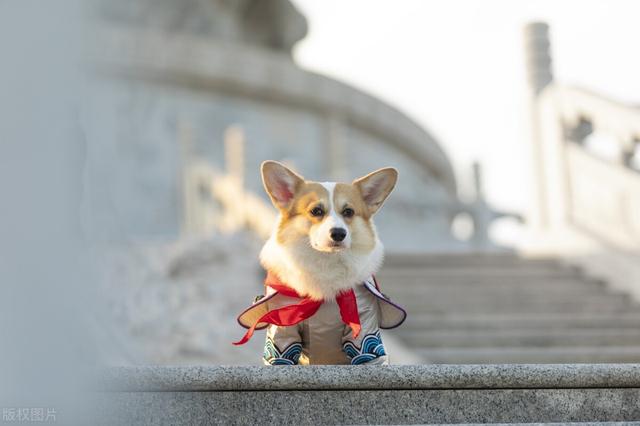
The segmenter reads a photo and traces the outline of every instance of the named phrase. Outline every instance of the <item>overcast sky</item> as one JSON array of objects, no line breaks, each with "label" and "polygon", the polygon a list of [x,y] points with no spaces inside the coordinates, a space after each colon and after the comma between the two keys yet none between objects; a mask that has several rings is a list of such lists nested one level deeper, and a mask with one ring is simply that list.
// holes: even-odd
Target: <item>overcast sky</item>
[{"label": "overcast sky", "polygon": [[561,82],[586,87],[620,100],[640,105],[640,0],[331,0],[292,0],[308,18],[310,27],[309,36],[296,46],[295,59],[305,68],[328,75],[360,88],[394,105],[424,126],[437,138],[452,160],[463,192],[471,186],[470,162],[479,160],[484,168],[486,190],[490,201],[500,208],[523,211],[529,203],[530,166],[526,130],[526,102],[522,28],[528,21],[543,20],[550,23],[556,80]]}]

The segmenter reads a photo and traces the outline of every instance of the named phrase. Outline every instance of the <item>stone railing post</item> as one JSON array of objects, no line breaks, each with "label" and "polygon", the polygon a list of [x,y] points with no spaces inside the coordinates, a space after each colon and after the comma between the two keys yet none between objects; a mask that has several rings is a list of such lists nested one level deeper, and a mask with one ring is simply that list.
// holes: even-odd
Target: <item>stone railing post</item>
[{"label": "stone railing post", "polygon": [[553,82],[552,61],[550,50],[549,28],[548,24],[541,22],[534,22],[526,25],[524,32],[527,74],[529,86],[533,93],[537,96],[547,86]]},{"label": "stone railing post", "polygon": [[189,235],[194,233],[195,220],[194,213],[194,207],[197,200],[193,199],[194,194],[190,187],[192,183],[190,178],[189,169],[191,162],[191,157],[193,138],[191,126],[183,119],[179,119],[177,123],[177,136],[179,159],[177,170],[178,174],[177,180],[180,184],[178,188],[178,199],[183,201],[178,208],[181,220],[180,227],[180,231],[182,235]]},{"label": "stone railing post", "polygon": [[520,214],[492,209],[485,199],[482,177],[482,169],[480,163],[474,162],[472,166],[475,195],[475,199],[466,209],[473,222],[473,233],[470,242],[475,249],[480,251],[494,249],[495,245],[491,241],[489,233],[491,224],[496,220],[503,218],[512,218],[522,223],[523,219]]},{"label": "stone railing post", "polygon": [[244,153],[245,137],[243,129],[237,125],[232,125],[227,128],[224,134],[225,156],[225,167],[228,175],[235,179],[240,188],[244,188],[245,174],[245,160]]},{"label": "stone railing post", "polygon": [[327,165],[327,172],[331,179],[337,181],[343,181],[349,179],[348,168],[346,162],[347,157],[346,146],[345,126],[343,120],[339,115],[331,114],[328,118],[328,124],[327,128],[328,138],[328,155],[326,159]]},{"label": "stone railing post", "polygon": [[485,200],[482,180],[481,167],[479,163],[474,162],[472,166],[473,174],[473,179],[475,194],[475,200],[472,205],[471,214],[473,219],[474,231],[471,241],[474,247],[478,249],[485,249],[491,246],[491,242],[489,236],[489,228],[495,217],[494,212],[490,209]]},{"label": "stone railing post", "polygon": [[535,232],[547,231],[551,224],[547,176],[546,165],[545,138],[541,113],[540,96],[544,89],[553,83],[551,48],[549,36],[549,26],[542,22],[534,22],[525,26],[524,33],[524,39],[527,77],[529,90],[528,102],[529,110],[529,127],[527,132],[532,151],[533,191],[533,197],[527,217],[527,221]]}]

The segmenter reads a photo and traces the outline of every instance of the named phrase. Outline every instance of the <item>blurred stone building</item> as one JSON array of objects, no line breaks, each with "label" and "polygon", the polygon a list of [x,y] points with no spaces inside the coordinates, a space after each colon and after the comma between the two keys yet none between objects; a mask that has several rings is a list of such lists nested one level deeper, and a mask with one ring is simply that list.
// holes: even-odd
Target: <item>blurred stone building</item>
[{"label": "blurred stone building", "polygon": [[[92,160],[105,169],[118,168],[117,179],[102,189],[112,195],[107,209],[96,207],[98,213],[115,211],[120,223],[113,224],[108,214],[99,228],[114,238],[176,238],[183,234],[209,234],[219,229],[217,220],[228,206],[218,205],[220,200],[208,200],[208,191],[189,177],[193,164],[219,174],[231,171],[239,175],[243,188],[266,201],[259,177],[259,164],[268,158],[286,162],[308,178],[320,180],[350,180],[386,165],[400,169],[400,184],[377,221],[383,239],[392,251],[456,251],[473,244],[486,248],[486,211],[459,202],[452,166],[436,140],[426,130],[399,111],[372,96],[333,79],[301,69],[291,58],[291,47],[306,35],[307,21],[288,0],[182,0],[100,1],[96,14],[102,25],[93,57],[99,75],[94,118],[102,141]],[[476,219],[477,229],[471,243],[457,241],[451,234],[451,223],[455,216],[466,212]],[[225,141],[225,135],[231,126],[240,130],[243,147],[235,153]],[[94,200],[98,207],[106,201]]]}]

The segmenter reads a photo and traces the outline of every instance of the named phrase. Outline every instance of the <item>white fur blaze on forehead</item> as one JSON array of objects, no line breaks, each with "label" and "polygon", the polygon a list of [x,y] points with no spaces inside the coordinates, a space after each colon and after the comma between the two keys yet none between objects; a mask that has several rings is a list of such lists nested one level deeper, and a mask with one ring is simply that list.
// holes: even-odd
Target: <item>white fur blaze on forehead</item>
[{"label": "white fur blaze on forehead", "polygon": [[338,215],[335,204],[335,194],[336,182],[325,182],[320,184],[327,190],[328,194],[329,201],[328,212],[328,221],[332,226],[346,228],[344,221],[340,215]]},{"label": "white fur blaze on forehead", "polygon": [[367,175],[354,181],[353,184],[360,189],[364,201],[369,208],[371,214],[374,214],[383,204],[386,199],[393,189],[397,181],[398,174],[395,168],[383,168]]},{"label": "white fur blaze on forehead", "polygon": [[277,208],[286,209],[297,191],[304,181],[304,179],[280,163],[273,161],[266,161],[262,163],[261,170],[263,183],[266,191],[270,197],[273,203]]},{"label": "white fur blaze on forehead", "polygon": [[320,184],[327,190],[330,206],[328,207],[332,207],[334,203],[334,196],[336,184],[336,182],[324,182]]},{"label": "white fur blaze on forehead", "polygon": [[340,228],[346,230],[346,236],[341,242],[343,248],[350,248],[351,244],[351,237],[350,232],[341,214],[336,210],[337,206],[335,205],[336,183],[332,182],[325,182],[320,184],[328,192],[328,204],[326,207],[326,213],[321,223],[312,229],[310,236],[312,246],[321,250],[325,249],[332,250],[331,246],[332,242],[331,234],[333,228]]}]

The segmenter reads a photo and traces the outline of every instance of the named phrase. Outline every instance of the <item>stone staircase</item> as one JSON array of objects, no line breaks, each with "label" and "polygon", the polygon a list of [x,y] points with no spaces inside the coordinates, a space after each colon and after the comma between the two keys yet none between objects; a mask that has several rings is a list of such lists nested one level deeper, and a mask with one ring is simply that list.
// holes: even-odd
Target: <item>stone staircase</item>
[{"label": "stone staircase", "polygon": [[393,332],[409,348],[422,358],[425,363],[467,364],[498,363],[565,363],[640,362],[640,306],[625,294],[614,292],[603,282],[584,276],[580,270],[566,266],[552,259],[526,259],[510,254],[466,254],[462,255],[389,255],[378,277],[382,287],[392,298],[407,308],[409,316],[405,324]]},{"label": "stone staircase", "polygon": [[237,366],[145,366],[109,368],[99,378],[94,409],[89,412],[86,424],[110,425],[276,424],[526,424],[627,425],[640,424],[640,364],[632,364],[640,359],[640,309],[631,299],[610,290],[607,286],[551,259],[525,259],[506,254],[476,255],[389,256],[378,278],[383,289],[410,310],[406,324],[387,335],[403,342],[426,363],[458,365],[442,365],[245,367]]}]

